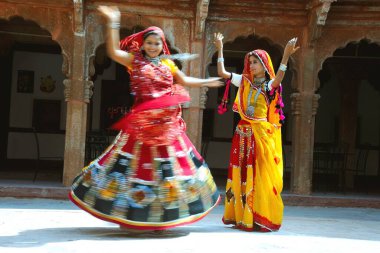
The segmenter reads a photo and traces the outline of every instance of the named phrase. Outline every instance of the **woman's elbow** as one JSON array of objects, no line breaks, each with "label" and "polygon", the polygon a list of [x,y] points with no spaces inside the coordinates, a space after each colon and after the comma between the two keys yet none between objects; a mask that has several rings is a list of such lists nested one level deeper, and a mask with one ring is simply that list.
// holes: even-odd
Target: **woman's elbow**
[{"label": "woman's elbow", "polygon": [[271,84],[272,88],[277,88],[281,85],[280,84],[279,82],[275,82],[275,81]]},{"label": "woman's elbow", "polygon": [[225,71],[220,71],[222,70],[219,71],[218,69],[218,76],[223,78],[227,78],[228,77],[228,73]]}]

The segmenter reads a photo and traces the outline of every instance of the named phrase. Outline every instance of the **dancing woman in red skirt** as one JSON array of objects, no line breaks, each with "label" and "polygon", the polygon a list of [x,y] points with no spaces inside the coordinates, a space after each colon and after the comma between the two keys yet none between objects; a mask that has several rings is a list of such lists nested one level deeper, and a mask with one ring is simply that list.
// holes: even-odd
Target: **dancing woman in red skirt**
[{"label": "dancing woman in red skirt", "polygon": [[119,41],[120,11],[115,7],[100,6],[99,11],[108,19],[108,29],[107,48],[109,56],[115,61],[125,66],[129,72],[131,89],[135,97],[135,102],[131,112],[113,126],[121,131],[111,146],[99,157],[86,166],[74,181],[69,198],[82,209],[101,219],[116,223],[127,228],[145,230],[161,230],[194,222],[204,217],[218,202],[220,197],[208,167],[185,133],[185,124],[181,116],[181,104],[190,101],[188,93],[181,85],[193,87],[218,87],[222,85],[218,78],[202,79],[189,77],[179,70],[171,59],[162,29],[154,26]]}]

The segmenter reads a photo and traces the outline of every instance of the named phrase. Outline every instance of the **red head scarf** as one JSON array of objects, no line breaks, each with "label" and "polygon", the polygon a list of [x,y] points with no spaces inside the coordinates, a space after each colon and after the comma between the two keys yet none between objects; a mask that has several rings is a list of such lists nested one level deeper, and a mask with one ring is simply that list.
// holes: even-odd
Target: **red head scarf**
[{"label": "red head scarf", "polygon": [[138,52],[143,44],[144,40],[143,35],[149,32],[154,32],[158,34],[161,38],[163,45],[163,54],[170,55],[170,52],[167,44],[165,38],[163,31],[158,27],[152,26],[140,32],[131,35],[127,37],[120,41],[120,49],[130,52]]},{"label": "red head scarf", "polygon": [[263,65],[265,70],[268,74],[272,80],[275,76],[275,74],[273,66],[271,59],[269,55],[265,50],[257,49],[246,54],[244,61],[244,65],[243,74],[244,75],[250,80],[252,79],[253,75],[250,70],[250,66],[249,59],[250,56],[254,56],[259,59],[262,64]]},{"label": "red head scarf", "polygon": [[[259,59],[263,66],[267,74],[269,75],[270,79],[274,79],[275,78],[275,74],[273,66],[271,59],[269,55],[265,50],[257,49],[246,54],[244,60],[244,65],[243,74],[247,79],[252,81],[254,72],[253,74],[250,69],[249,56],[253,56]],[[225,113],[227,110],[227,101],[229,90],[229,83],[230,81],[228,80],[222,102],[218,107],[218,113],[221,114]],[[278,100],[281,105],[282,108],[284,106],[283,105],[281,97],[281,85],[278,91],[280,95],[279,100]],[[274,89],[270,92],[274,93]],[[282,114],[281,119],[283,119],[284,118]]]}]

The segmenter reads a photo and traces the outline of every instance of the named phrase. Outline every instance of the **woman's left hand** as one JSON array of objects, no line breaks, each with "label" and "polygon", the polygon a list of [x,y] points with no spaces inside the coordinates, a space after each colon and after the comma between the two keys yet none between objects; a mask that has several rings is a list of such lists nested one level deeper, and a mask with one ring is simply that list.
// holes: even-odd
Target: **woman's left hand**
[{"label": "woman's left hand", "polygon": [[296,46],[297,40],[298,38],[296,37],[292,39],[287,43],[287,44],[284,51],[284,56],[288,56],[288,57],[295,53],[300,47],[298,46]]}]

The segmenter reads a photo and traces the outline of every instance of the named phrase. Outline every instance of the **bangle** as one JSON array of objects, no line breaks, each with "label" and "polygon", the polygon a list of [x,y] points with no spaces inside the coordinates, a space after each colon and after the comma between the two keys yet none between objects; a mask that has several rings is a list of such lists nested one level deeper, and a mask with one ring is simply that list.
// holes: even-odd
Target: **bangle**
[{"label": "bangle", "polygon": [[109,27],[112,29],[119,29],[120,27],[120,22],[111,22],[110,24],[109,22]]},{"label": "bangle", "polygon": [[283,71],[284,73],[287,69],[287,65],[281,63],[279,67],[279,70]]},{"label": "bangle", "polygon": [[224,58],[217,58],[217,62],[224,62]]}]

